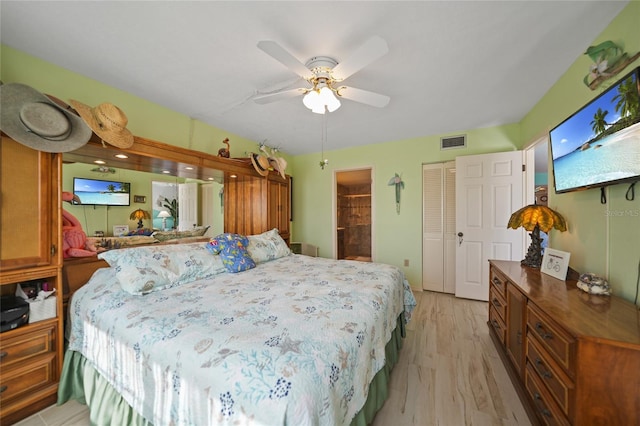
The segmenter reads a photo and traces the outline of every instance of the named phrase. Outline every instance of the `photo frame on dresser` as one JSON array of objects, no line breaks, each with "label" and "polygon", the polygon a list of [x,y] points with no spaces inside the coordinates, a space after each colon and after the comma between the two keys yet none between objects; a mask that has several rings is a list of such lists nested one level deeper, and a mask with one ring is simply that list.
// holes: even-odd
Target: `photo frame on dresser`
[{"label": "photo frame on dresser", "polygon": [[543,273],[564,281],[566,278],[569,264],[570,254],[571,253],[549,248],[545,248],[540,271]]},{"label": "photo frame on dresser", "polygon": [[129,226],[127,225],[114,225],[113,228],[113,237],[117,237],[125,235],[129,232]]}]

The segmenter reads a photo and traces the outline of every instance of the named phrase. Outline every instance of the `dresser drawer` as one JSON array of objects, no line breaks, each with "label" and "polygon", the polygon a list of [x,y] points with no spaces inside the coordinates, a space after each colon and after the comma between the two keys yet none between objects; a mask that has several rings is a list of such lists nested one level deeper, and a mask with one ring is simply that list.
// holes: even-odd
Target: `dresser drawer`
[{"label": "dresser drawer", "polygon": [[506,285],[507,281],[505,277],[492,266],[490,269],[490,283],[502,297],[504,299],[506,296]]},{"label": "dresser drawer", "polygon": [[503,319],[500,316],[500,315],[493,306],[490,306],[489,315],[489,323],[496,333],[502,345],[506,345],[506,326]]},{"label": "dresser drawer", "polygon": [[49,322],[49,324],[44,323],[32,328],[26,332],[12,333],[11,337],[7,338],[3,337],[0,343],[0,368],[3,372],[12,366],[18,364],[22,364],[32,358],[56,351],[56,334],[57,327],[55,322]]},{"label": "dresser drawer", "polygon": [[535,372],[540,380],[561,408],[565,415],[569,416],[572,411],[572,405],[574,386],[571,380],[540,346],[536,339],[529,336],[527,339],[527,344],[526,353],[527,361]]},{"label": "dresser drawer", "polygon": [[507,305],[503,295],[499,291],[495,286],[491,285],[490,290],[489,302],[491,306],[495,309],[501,318],[503,322],[505,322],[506,314],[506,309]]},{"label": "dresser drawer", "polygon": [[16,365],[12,368],[3,368],[0,378],[0,405],[5,406],[15,400],[28,395],[46,386],[57,383],[56,358],[56,353],[51,353],[46,355],[31,359],[31,361]]},{"label": "dresser drawer", "polygon": [[535,410],[543,424],[550,425],[570,425],[570,423],[553,399],[546,390],[530,363],[527,365],[525,372],[525,387],[533,403]]},{"label": "dresser drawer", "polygon": [[569,376],[575,377],[574,355],[575,349],[575,340],[565,332],[559,328],[550,320],[536,309],[535,306],[529,303],[527,309],[527,315],[528,335],[534,336],[545,350],[556,360]]}]

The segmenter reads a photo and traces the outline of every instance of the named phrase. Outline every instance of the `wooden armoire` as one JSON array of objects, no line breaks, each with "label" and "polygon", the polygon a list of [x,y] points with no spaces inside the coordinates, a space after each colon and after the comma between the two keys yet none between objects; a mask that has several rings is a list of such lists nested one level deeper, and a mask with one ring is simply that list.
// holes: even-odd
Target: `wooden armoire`
[{"label": "wooden armoire", "polygon": [[52,317],[3,331],[0,335],[0,424],[11,424],[55,403],[63,356],[63,334],[61,268],[62,264],[61,247],[61,154],[41,152],[25,146],[2,134],[0,149],[0,207],[1,234],[0,239],[0,291],[3,296],[14,296],[18,283],[25,287],[41,285],[46,282],[47,286],[56,290],[55,312]]},{"label": "wooden armoire", "polygon": [[290,193],[290,177],[284,178],[274,172],[264,177],[249,175],[239,175],[235,177],[225,176],[224,199],[224,231],[246,235],[253,235],[277,228],[282,238],[289,244],[290,240],[290,220],[291,216]]}]

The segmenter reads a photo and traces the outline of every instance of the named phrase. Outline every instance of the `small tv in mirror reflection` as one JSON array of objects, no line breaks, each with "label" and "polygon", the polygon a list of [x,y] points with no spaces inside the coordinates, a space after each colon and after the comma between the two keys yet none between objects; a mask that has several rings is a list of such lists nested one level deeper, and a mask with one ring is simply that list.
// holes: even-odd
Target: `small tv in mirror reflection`
[{"label": "small tv in mirror reflection", "polygon": [[87,205],[122,206],[130,206],[130,183],[125,182],[101,180],[90,179],[74,177],[73,192],[80,200],[80,204]]}]

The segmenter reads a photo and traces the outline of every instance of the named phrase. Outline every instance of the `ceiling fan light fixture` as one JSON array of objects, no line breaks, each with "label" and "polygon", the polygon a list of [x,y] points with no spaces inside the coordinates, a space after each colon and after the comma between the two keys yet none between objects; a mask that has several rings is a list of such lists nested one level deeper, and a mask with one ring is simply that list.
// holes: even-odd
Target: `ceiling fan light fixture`
[{"label": "ceiling fan light fixture", "polygon": [[326,109],[327,111],[332,112],[338,109],[342,105],[331,89],[327,84],[321,82],[314,86],[314,89],[310,90],[303,98],[303,104],[314,113],[324,114]]}]

